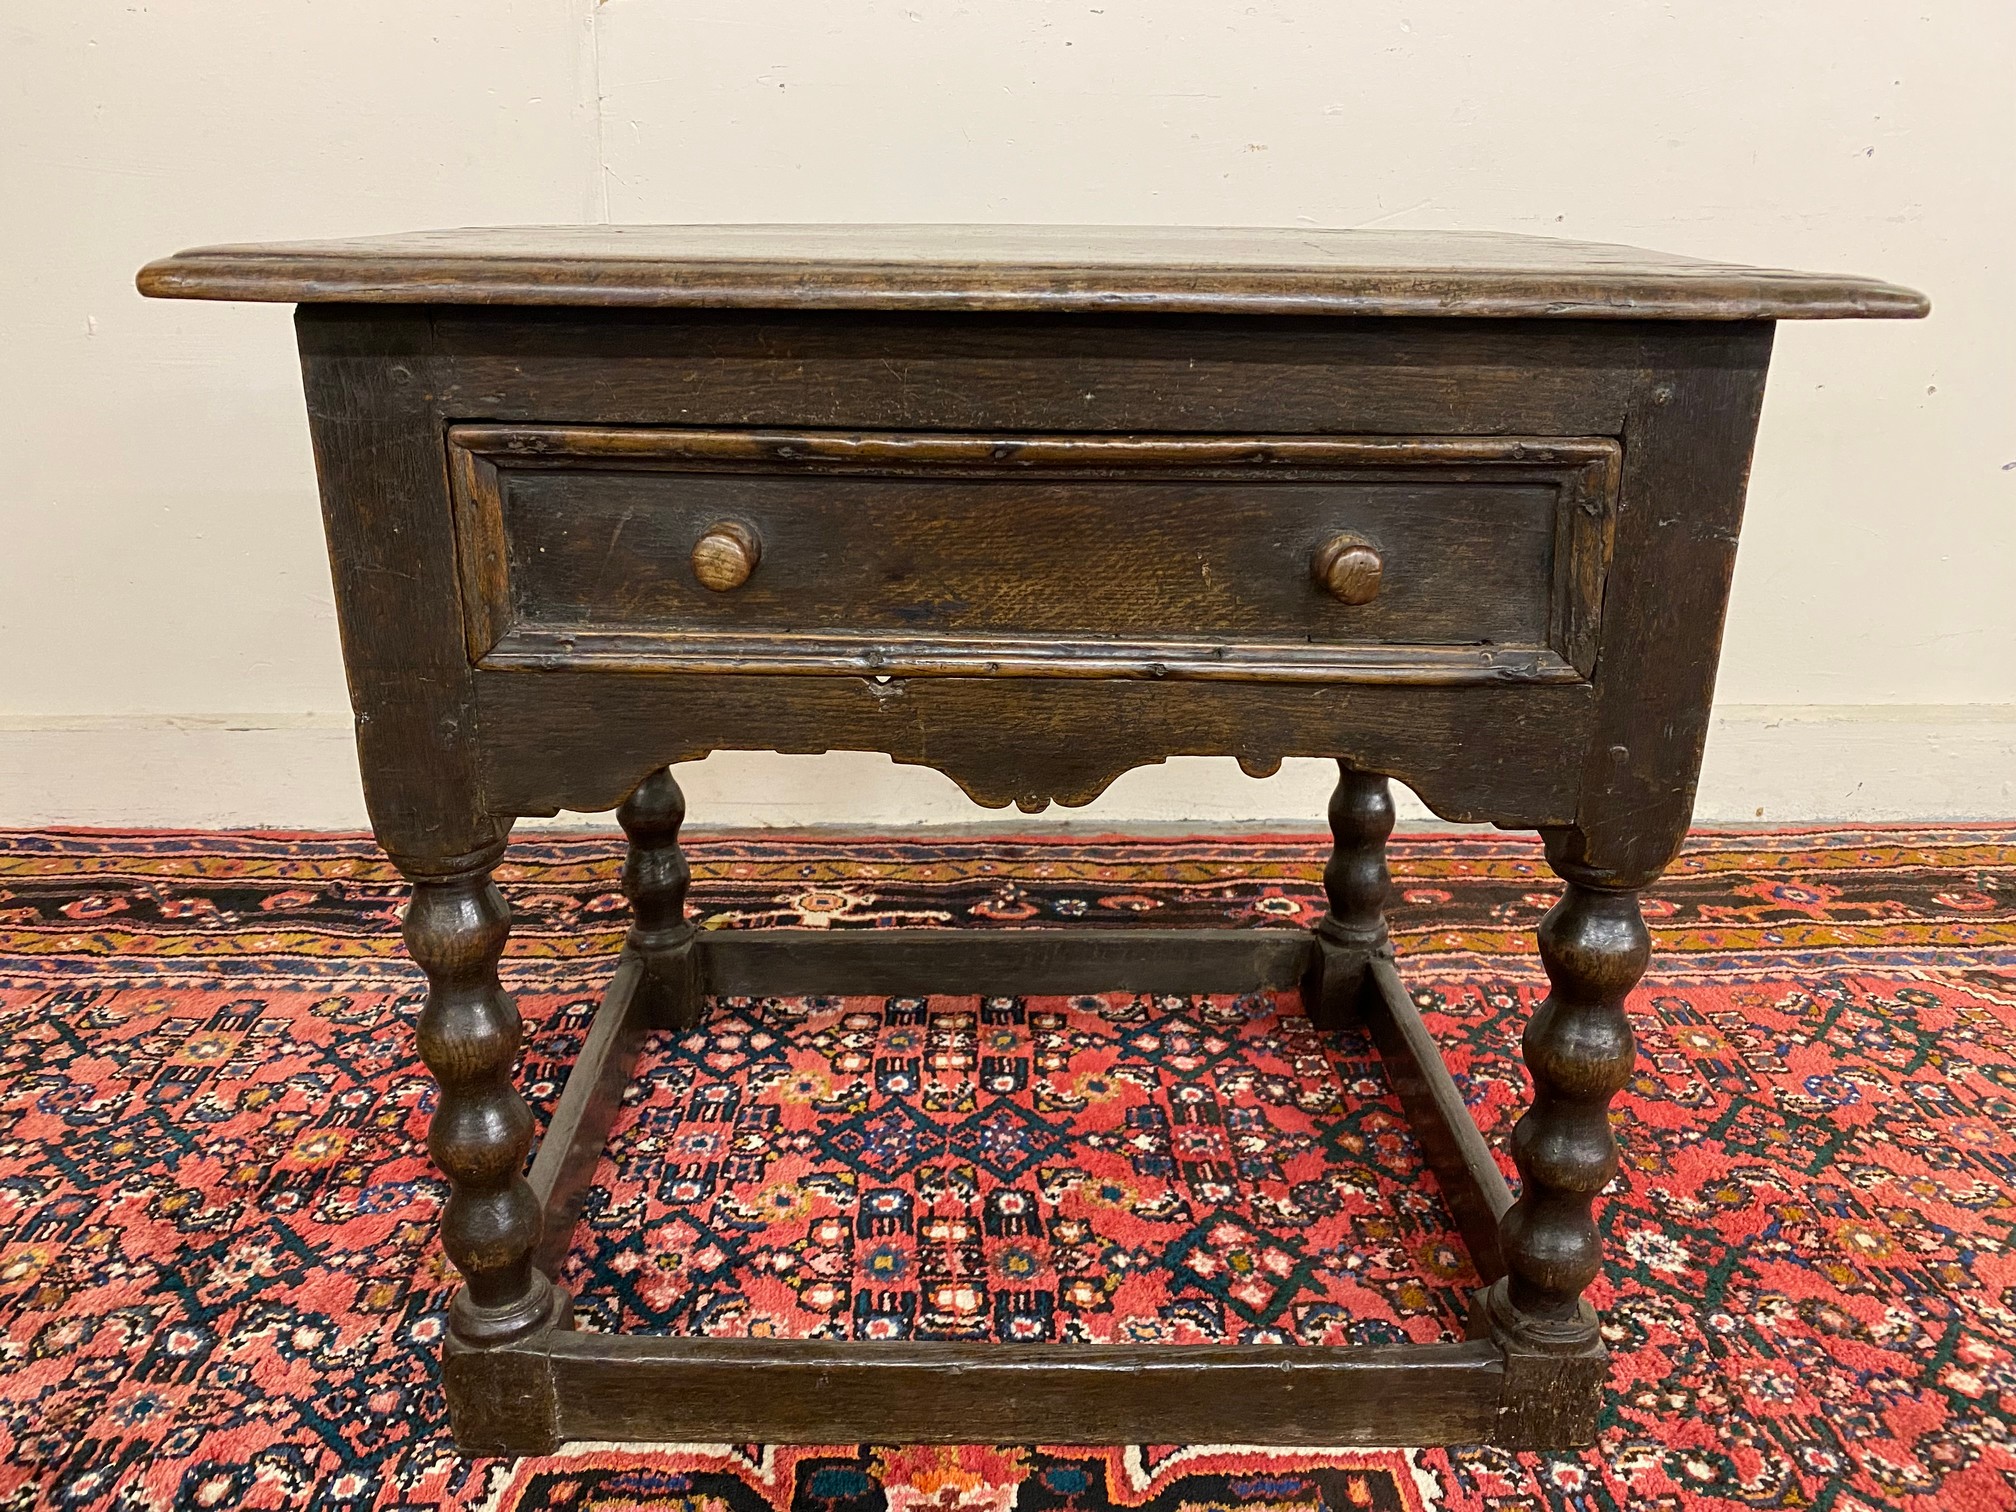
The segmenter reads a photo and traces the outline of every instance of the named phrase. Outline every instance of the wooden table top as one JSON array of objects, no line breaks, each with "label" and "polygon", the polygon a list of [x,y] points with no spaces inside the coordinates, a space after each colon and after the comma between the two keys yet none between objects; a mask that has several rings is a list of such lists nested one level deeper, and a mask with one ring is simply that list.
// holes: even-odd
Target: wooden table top
[{"label": "wooden table top", "polygon": [[698,308],[1193,313],[1415,317],[1737,320],[1920,317],[1930,310],[1925,295],[1875,279],[1704,262],[1622,246],[1493,233],[1307,229],[913,225],[908,226],[696,225],[475,228],[339,240],[202,247],[150,263],[137,277],[141,293],[156,297],[288,302]]}]

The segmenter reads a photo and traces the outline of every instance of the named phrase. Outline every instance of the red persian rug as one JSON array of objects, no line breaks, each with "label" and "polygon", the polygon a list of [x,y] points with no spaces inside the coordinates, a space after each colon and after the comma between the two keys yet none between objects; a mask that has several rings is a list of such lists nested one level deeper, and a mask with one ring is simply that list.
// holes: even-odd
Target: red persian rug
[{"label": "red persian rug", "polygon": [[[698,1512],[1105,1509],[1904,1508],[1932,1512],[2016,1506],[2016,828],[1702,834],[1648,900],[1656,962],[1633,1002],[1641,1065],[1618,1107],[1625,1170],[1601,1211],[1610,1262],[1597,1290],[1616,1364],[1599,1446],[1571,1455],[1182,1446],[591,1446],[521,1463],[457,1457],[432,1381],[449,1282],[432,1233],[441,1193],[421,1143],[432,1093],[409,1048],[421,984],[395,941],[402,887],[367,841],[316,836],[0,834],[0,1507],[676,1509]],[[1475,1280],[1366,1044],[1311,1032],[1294,997],[721,1000],[703,1029],[649,1050],[566,1273],[586,1327],[845,1337],[1312,1342],[1451,1338]],[[1073,918],[1249,927],[1313,921],[1325,842],[1319,838],[854,840],[770,835],[694,839],[695,908],[709,926],[926,924],[981,930]],[[1531,932],[1556,889],[1527,840],[1470,835],[1396,839],[1394,925],[1406,975],[1489,1134],[1501,1139],[1522,1103],[1518,1028],[1543,989]],[[506,970],[529,1026],[522,1086],[543,1115],[580,1043],[624,923],[616,844],[604,837],[526,840],[500,873],[519,920]]]}]

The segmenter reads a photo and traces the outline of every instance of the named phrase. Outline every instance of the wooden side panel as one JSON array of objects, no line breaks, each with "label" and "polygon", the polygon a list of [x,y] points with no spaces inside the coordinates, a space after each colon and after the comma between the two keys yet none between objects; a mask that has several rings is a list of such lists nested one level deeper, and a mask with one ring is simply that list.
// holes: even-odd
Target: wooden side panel
[{"label": "wooden side panel", "polygon": [[510,825],[485,809],[479,785],[472,670],[466,652],[450,496],[439,416],[429,384],[434,343],[426,312],[303,307],[296,322],[365,793],[376,837],[411,876],[454,871],[503,838]]},{"label": "wooden side panel", "polygon": [[1562,875],[1599,887],[1639,887],[1657,876],[1678,850],[1690,820],[1711,707],[1724,620],[1773,334],[1770,324],[1673,327],[1652,344],[1650,381],[1630,392],[1613,565],[1605,588],[1602,648],[1595,676],[1599,713],[1583,763],[1577,823],[1549,837],[1550,858]]}]

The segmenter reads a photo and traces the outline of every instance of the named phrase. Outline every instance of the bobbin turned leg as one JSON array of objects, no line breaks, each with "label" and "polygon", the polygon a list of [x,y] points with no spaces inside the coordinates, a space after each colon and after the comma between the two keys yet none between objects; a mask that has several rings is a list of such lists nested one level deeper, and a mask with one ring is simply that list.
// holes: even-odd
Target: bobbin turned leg
[{"label": "bobbin turned leg", "polygon": [[1550,844],[1550,858],[1568,886],[1539,926],[1539,949],[1552,989],[1525,1029],[1521,1047],[1534,1084],[1531,1105],[1513,1131],[1511,1150],[1521,1178],[1521,1194],[1500,1221],[1500,1246],[1507,1274],[1479,1297],[1477,1324],[1507,1350],[1506,1412],[1498,1441],[1512,1447],[1561,1447],[1592,1442],[1606,1363],[1595,1312],[1581,1295],[1601,1267],[1600,1239],[1591,1206],[1615,1174],[1619,1158],[1609,1119],[1609,1104],[1630,1073],[1636,1052],[1624,1000],[1647,966],[1650,946],[1635,888],[1599,885],[1600,872],[1562,862]]},{"label": "bobbin turned leg", "polygon": [[1392,956],[1384,912],[1391,886],[1384,847],[1395,822],[1389,782],[1384,776],[1360,772],[1339,761],[1340,776],[1327,811],[1333,836],[1333,850],[1323,876],[1329,909],[1314,929],[1314,947],[1303,986],[1304,1010],[1316,1026],[1329,1029],[1354,1018],[1372,958]]},{"label": "bobbin turned leg", "polygon": [[667,767],[646,778],[619,809],[617,817],[630,842],[623,873],[623,889],[633,908],[633,920],[624,947],[643,967],[638,998],[650,1022],[656,1027],[686,1029],[698,1024],[705,1003],[695,928],[684,912],[691,871],[677,839],[686,814],[684,795]]},{"label": "bobbin turned leg", "polygon": [[497,1349],[551,1326],[567,1327],[569,1300],[531,1263],[541,1224],[539,1205],[523,1174],[533,1120],[511,1079],[521,1040],[521,1022],[513,1001],[502,990],[495,970],[511,925],[509,908],[491,880],[491,868],[503,848],[501,843],[456,870],[434,871],[423,861],[395,857],[414,889],[403,932],[410,954],[428,977],[429,993],[418,1023],[418,1051],[441,1088],[427,1138],[431,1155],[450,1183],[441,1221],[442,1245],[465,1283],[451,1302],[444,1378],[457,1440],[466,1448],[531,1453],[551,1446],[551,1433],[529,1436],[496,1428],[522,1414],[542,1416],[538,1397],[551,1398],[551,1381],[520,1363],[506,1368]]},{"label": "bobbin turned leg", "polygon": [[427,976],[430,990],[418,1024],[419,1053],[441,1087],[429,1132],[429,1151],[451,1185],[442,1220],[443,1247],[465,1280],[451,1307],[452,1327],[458,1336],[473,1344],[500,1344],[544,1325],[553,1306],[553,1287],[530,1263],[539,1230],[539,1210],[522,1172],[532,1133],[532,1116],[510,1079],[522,1038],[517,1007],[499,985],[496,969],[510,926],[509,908],[490,878],[495,852],[467,871],[444,876],[414,875],[413,899],[403,928],[408,950]]}]

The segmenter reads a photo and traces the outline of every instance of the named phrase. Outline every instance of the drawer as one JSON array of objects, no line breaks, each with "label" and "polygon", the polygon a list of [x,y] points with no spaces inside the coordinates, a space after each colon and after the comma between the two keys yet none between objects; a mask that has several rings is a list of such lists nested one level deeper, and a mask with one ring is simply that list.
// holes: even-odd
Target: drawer
[{"label": "drawer", "polygon": [[1308,682],[1576,681],[1594,668],[1619,466],[1619,446],[1609,438],[1037,436],[647,429],[465,424],[448,432],[469,653],[481,668],[927,676],[1162,677]]}]

